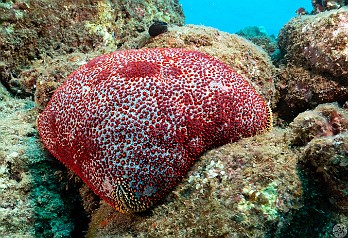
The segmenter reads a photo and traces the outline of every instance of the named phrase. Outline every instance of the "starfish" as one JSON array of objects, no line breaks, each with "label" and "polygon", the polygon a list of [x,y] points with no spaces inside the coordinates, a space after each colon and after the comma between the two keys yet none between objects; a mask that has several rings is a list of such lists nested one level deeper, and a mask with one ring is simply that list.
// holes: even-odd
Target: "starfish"
[{"label": "starfish", "polygon": [[119,51],[97,57],[73,72],[63,84],[56,90],[47,106],[39,116],[38,128],[43,144],[52,154],[80,177],[103,199],[117,210],[124,213],[144,211],[157,203],[174,188],[197,158],[209,149],[270,130],[272,126],[271,112],[267,104],[249,83],[228,66],[217,59],[199,52],[182,49],[167,49],[163,48]]}]

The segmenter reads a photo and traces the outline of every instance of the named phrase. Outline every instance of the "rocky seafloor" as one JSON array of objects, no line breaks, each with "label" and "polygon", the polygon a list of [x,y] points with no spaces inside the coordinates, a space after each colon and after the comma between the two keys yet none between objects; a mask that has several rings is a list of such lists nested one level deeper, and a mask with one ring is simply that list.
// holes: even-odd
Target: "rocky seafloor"
[{"label": "rocky seafloor", "polygon": [[[303,15],[292,18],[282,29],[278,37],[279,53],[276,59],[270,56],[275,50],[274,42],[222,32],[205,26],[184,25],[184,15],[178,1],[65,1],[63,6],[59,1],[4,1],[0,3],[0,195],[0,237],[331,237],[336,224],[348,224],[347,215],[348,195],[348,131],[348,85],[348,7],[342,7],[328,11],[321,10],[312,15]],[[96,56],[119,49],[143,48],[178,47],[200,51],[218,58],[247,78],[271,105],[274,117],[274,129],[268,133],[225,145],[208,151],[198,160],[184,179],[159,205],[144,213],[127,215],[119,213],[102,201],[77,177],[44,149],[36,129],[36,119],[56,89],[72,71]],[[154,20],[169,22],[169,31],[155,37],[149,37],[147,30]]]}]

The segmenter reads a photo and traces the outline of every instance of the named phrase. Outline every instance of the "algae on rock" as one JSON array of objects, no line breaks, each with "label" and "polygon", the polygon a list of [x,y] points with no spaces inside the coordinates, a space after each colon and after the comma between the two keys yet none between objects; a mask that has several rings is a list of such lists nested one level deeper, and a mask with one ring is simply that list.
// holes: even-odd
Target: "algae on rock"
[{"label": "algae on rock", "polygon": [[299,113],[308,109],[312,109],[319,104],[337,101],[342,104],[348,100],[348,39],[348,7],[343,7],[339,9],[324,12],[314,15],[306,15],[293,18],[288,23],[284,25],[279,34],[279,45],[284,57],[282,64],[280,68],[279,79],[276,83],[276,87],[278,91],[279,99],[278,105],[279,109],[279,115],[287,121],[291,121]]},{"label": "algae on rock", "polygon": [[110,206],[102,205],[93,216],[87,237],[106,237],[116,234],[124,238],[131,233],[141,237],[206,237],[237,236],[259,237],[264,235],[274,226],[282,227],[282,216],[291,216],[292,211],[301,208],[302,190],[300,181],[295,169],[298,155],[291,151],[284,140],[284,130],[274,129],[272,132],[246,139],[211,150],[200,158],[180,185],[168,197],[164,204],[158,206],[147,216],[132,215],[134,222],[129,222],[125,227],[123,215],[117,213]]},{"label": "algae on rock", "polygon": [[65,198],[61,194],[65,189],[64,185],[58,181],[58,177],[54,173],[59,171],[58,163],[54,160],[50,160],[38,139],[38,135],[34,126],[36,118],[36,113],[33,108],[35,102],[28,100],[12,98],[0,83],[0,199],[0,237],[71,237],[74,230],[74,219],[71,215],[73,208],[73,204],[67,204],[69,198],[71,203],[75,198],[71,195]]},{"label": "algae on rock", "polygon": [[82,0],[70,0],[62,2],[57,0],[45,1],[38,0],[26,1],[14,0],[0,6],[0,39],[0,80],[14,94],[23,97],[32,96],[35,90],[35,79],[29,82],[23,80],[23,72],[35,68],[34,63],[40,61],[44,62],[55,57],[73,53],[85,53],[98,50],[99,54],[113,51],[122,46],[125,42],[147,30],[154,20],[161,20],[173,24],[183,25],[184,18],[181,6],[177,0],[167,1],[112,0],[94,0],[90,1]]}]

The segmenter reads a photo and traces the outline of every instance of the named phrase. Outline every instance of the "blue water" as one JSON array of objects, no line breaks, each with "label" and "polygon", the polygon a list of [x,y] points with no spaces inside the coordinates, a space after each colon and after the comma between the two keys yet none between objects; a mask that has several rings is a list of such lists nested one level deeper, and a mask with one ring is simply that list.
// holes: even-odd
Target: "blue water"
[{"label": "blue water", "polygon": [[186,24],[193,24],[209,26],[231,33],[238,31],[247,26],[263,26],[268,34],[273,34],[277,36],[280,29],[283,25],[293,17],[296,16],[296,10],[301,7],[304,7],[309,13],[312,9],[311,0],[297,0],[293,1],[277,0],[265,0],[261,1],[253,0],[246,1],[226,0],[215,1],[211,0],[179,0],[183,7],[186,19]]}]

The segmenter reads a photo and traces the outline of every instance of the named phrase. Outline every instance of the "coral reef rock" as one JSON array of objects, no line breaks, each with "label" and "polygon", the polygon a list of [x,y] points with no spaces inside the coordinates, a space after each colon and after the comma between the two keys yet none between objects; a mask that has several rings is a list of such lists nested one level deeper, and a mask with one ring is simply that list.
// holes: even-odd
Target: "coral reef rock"
[{"label": "coral reef rock", "polygon": [[313,110],[306,111],[298,115],[290,125],[291,133],[289,134],[290,138],[290,144],[293,146],[304,146],[313,139],[320,137],[333,136],[348,130],[348,115],[347,111],[339,107],[337,103],[329,103],[327,104],[322,104],[317,107]]},{"label": "coral reef rock", "polygon": [[304,112],[298,115],[290,125],[289,141],[292,146],[304,147],[299,160],[310,172],[308,175],[310,180],[314,181],[318,180],[326,199],[332,204],[347,215],[348,195],[347,197],[348,185],[348,159],[347,155],[348,143],[348,115],[347,111],[339,107],[337,103],[329,103],[320,105],[313,110]]},{"label": "coral reef rock", "polygon": [[99,52],[92,51],[87,53],[73,53],[55,57],[53,58],[49,58],[44,61],[38,61],[34,62],[31,68],[26,70],[22,70],[21,76],[19,80],[23,83],[28,82],[33,82],[35,90],[34,96],[35,106],[40,109],[42,109],[46,106],[55,90],[65,81],[69,74],[75,70],[79,67],[100,54]]},{"label": "coral reef rock", "polygon": [[281,30],[279,36],[279,44],[284,58],[280,67],[278,80],[275,82],[279,97],[278,102],[279,116],[290,121],[299,113],[308,109],[312,109],[319,104],[336,101],[342,103],[348,100],[348,7],[343,7],[339,9],[325,12],[315,15],[298,16],[289,21]]},{"label": "coral reef rock", "polygon": [[[57,173],[60,171],[59,166],[54,158],[48,159],[48,155],[44,151],[42,145],[39,141],[36,129],[34,127],[36,117],[33,101],[20,99],[13,99],[0,83],[0,200],[0,237],[71,237],[74,233],[75,225],[75,221],[71,214],[72,211],[77,212],[74,201],[77,196],[70,196],[65,184],[60,182]],[[83,220],[82,215],[79,219]]]},{"label": "coral reef rock", "polygon": [[134,236],[141,237],[262,237],[276,227],[280,229],[287,224],[283,221],[284,217],[291,217],[292,212],[300,208],[302,204],[302,188],[299,178],[296,173],[297,154],[290,150],[284,139],[284,130],[274,128],[270,133],[249,138],[211,150],[201,157],[180,185],[167,198],[165,203],[156,207],[150,214],[134,215],[127,217],[118,213],[109,206],[103,205],[93,213],[87,237],[109,237],[115,235],[122,237]]},{"label": "coral reef rock", "polygon": [[338,78],[343,78],[347,79],[348,75],[348,7],[343,7],[339,9],[325,12],[315,15],[309,15],[296,17],[289,21],[281,30],[279,36],[279,43],[281,51],[285,54],[285,58],[290,62],[296,65],[302,65],[319,72],[328,74]]},{"label": "coral reef rock", "polygon": [[249,27],[246,27],[235,33],[249,40],[255,44],[261,47],[273,58],[273,54],[275,56],[278,52],[279,50],[277,41],[274,35],[269,36],[263,27],[253,26]]},{"label": "coral reef rock", "polygon": [[337,9],[343,6],[348,5],[348,1],[346,0],[312,0],[312,4],[314,11],[314,13],[319,13],[324,11],[327,10]]},{"label": "coral reef rock", "polygon": [[22,72],[35,68],[34,62],[47,60],[67,54],[80,52],[85,53],[95,49],[101,52],[105,51],[109,52],[115,50],[130,39],[146,31],[154,20],[183,25],[184,18],[181,6],[177,0],[167,1],[143,1],[133,0],[129,1],[115,0],[94,0],[90,1],[82,0],[74,1],[70,0],[62,2],[58,0],[46,1],[37,0],[27,1],[14,0],[0,3],[0,80],[13,94],[23,96],[31,96],[35,90],[35,78],[29,81],[22,81]]},{"label": "coral reef rock", "polygon": [[300,161],[310,168],[313,174],[312,180],[318,179],[324,188],[323,190],[328,202],[332,204],[341,212],[348,216],[348,158],[347,154],[348,148],[348,133],[344,132],[334,136],[316,138],[309,142],[304,151]]},{"label": "coral reef rock", "polygon": [[345,102],[348,98],[348,84],[341,82],[334,77],[329,75],[324,75],[312,70],[309,70],[301,66],[297,66],[290,64],[286,66],[282,65],[280,68],[278,77],[275,83],[278,91],[279,99],[277,108],[278,112],[281,117],[290,121],[301,112],[316,107],[318,104],[330,102]]}]

